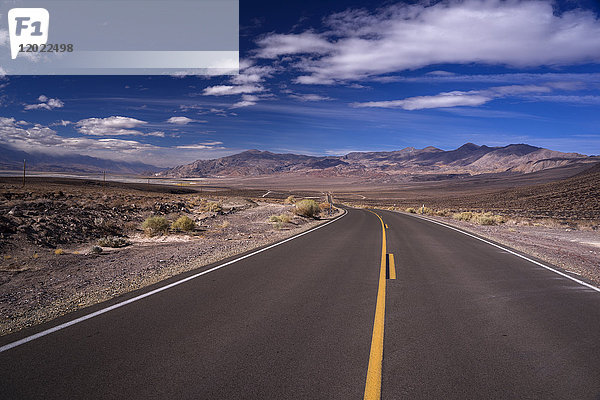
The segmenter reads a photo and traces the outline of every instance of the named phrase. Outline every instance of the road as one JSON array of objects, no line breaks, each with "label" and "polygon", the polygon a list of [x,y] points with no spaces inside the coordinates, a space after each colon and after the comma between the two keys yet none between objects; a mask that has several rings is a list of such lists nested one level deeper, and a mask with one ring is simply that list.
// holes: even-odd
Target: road
[{"label": "road", "polygon": [[[9,349],[0,353],[0,398],[5,399],[301,399],[360,399],[365,395],[391,399],[538,399],[600,399],[600,293],[498,248],[448,228],[410,216],[384,211],[349,210],[341,219],[305,235],[181,283],[176,282],[219,265],[214,265],[168,280],[177,285]],[[64,317],[49,324],[0,339],[2,346],[165,286],[161,284]],[[393,254],[396,280],[388,269],[388,254]]]}]

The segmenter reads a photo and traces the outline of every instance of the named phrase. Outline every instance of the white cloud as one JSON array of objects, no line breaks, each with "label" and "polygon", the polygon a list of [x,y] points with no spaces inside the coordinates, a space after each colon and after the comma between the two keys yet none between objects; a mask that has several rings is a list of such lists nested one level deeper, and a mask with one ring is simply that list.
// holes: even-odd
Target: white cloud
[{"label": "white cloud", "polygon": [[290,93],[289,97],[297,99],[301,101],[307,101],[305,102],[314,101],[325,101],[334,100],[330,97],[324,96],[316,94],[302,94]]},{"label": "white cloud", "polygon": [[175,146],[178,149],[187,149],[202,150],[220,148],[218,149],[223,149],[223,147],[216,147],[216,146],[224,144],[222,142],[218,141],[212,141],[210,142],[205,142],[196,144]]},{"label": "white cloud", "polygon": [[259,99],[259,97],[254,95],[242,95],[242,100],[233,104],[230,108],[241,108],[255,105]]},{"label": "white cloud", "polygon": [[452,72],[440,70],[435,70],[437,71],[433,71],[426,73],[426,75],[437,76],[454,76],[457,74]]},{"label": "white cloud", "polygon": [[178,164],[184,164],[202,158],[214,158],[234,154],[235,150],[225,149],[220,141],[209,141],[192,145],[162,147],[144,143],[134,140],[126,140],[114,138],[64,137],[59,135],[51,128],[38,124],[34,124],[24,121],[18,121],[13,118],[0,117],[0,143],[22,151],[59,155],[73,155],[78,154],[120,161],[135,161],[148,163],[159,166],[174,166]]},{"label": "white cloud", "polygon": [[534,95],[526,97],[537,101],[557,102],[564,103],[570,103],[586,105],[600,105],[600,96],[594,95],[579,95],[581,96],[573,95]]},{"label": "white cloud", "polygon": [[461,106],[479,106],[498,98],[536,93],[547,93],[552,91],[550,87],[531,85],[511,85],[495,87],[483,90],[442,92],[436,95],[428,96],[416,96],[400,100],[367,102],[361,103],[353,103],[352,106],[359,108],[400,108],[411,111],[416,110],[438,108],[445,108]]},{"label": "white cloud", "polygon": [[61,108],[65,105],[60,99],[49,98],[45,95],[41,95],[37,98],[40,103],[36,104],[26,104],[24,107],[25,110],[31,110],[40,109],[51,110],[57,108]]},{"label": "white cloud", "polygon": [[181,116],[181,117],[180,117],[175,116],[171,117],[165,122],[178,125],[186,125],[192,122],[195,122],[195,120],[185,117]]},{"label": "white cloud", "polygon": [[[242,94],[242,99],[230,106],[230,109],[252,106],[256,104],[260,98],[252,94],[269,92],[262,84],[268,76],[269,77],[282,68],[265,65],[255,65],[253,60],[244,59],[240,61],[240,73],[230,78],[230,85],[221,85],[205,88],[202,94],[215,96],[238,95]],[[261,96],[262,97],[268,97],[268,93]]]},{"label": "white cloud", "polygon": [[266,77],[271,77],[277,70],[275,67],[266,65],[262,66],[254,65],[250,64],[250,61],[243,61],[240,66],[240,74],[233,76],[230,80],[232,84],[239,85],[257,84],[264,81]]},{"label": "white cloud", "polygon": [[84,135],[99,136],[122,136],[126,135],[145,136],[164,136],[164,132],[157,131],[146,133],[132,129],[146,125],[147,122],[128,117],[118,116],[112,116],[107,118],[90,118],[78,121],[75,125],[78,131]]},{"label": "white cloud", "polygon": [[310,54],[324,54],[334,50],[335,45],[327,40],[323,35],[316,34],[312,32],[306,32],[299,34],[275,34],[267,35],[256,41],[260,48],[257,52],[258,58],[269,58],[273,59],[283,55]]},{"label": "white cloud", "polygon": [[270,34],[258,40],[257,57],[270,59],[292,55],[295,61],[292,65],[305,73],[295,81],[304,84],[329,84],[366,79],[386,74],[440,64],[461,64],[474,63],[517,67],[558,66],[600,61],[600,21],[592,11],[576,10],[556,14],[551,1],[451,0],[447,2],[391,5],[372,13],[362,10],[350,10],[335,14],[326,19],[327,32],[319,33],[308,31],[298,34]]},{"label": "white cloud", "polygon": [[467,92],[453,91],[455,92],[447,92],[432,96],[418,96],[409,98],[402,100],[382,101],[359,103],[354,103],[353,106],[363,108],[367,107],[382,108],[402,108],[406,110],[416,110],[434,108],[438,108],[462,106],[476,106],[484,104],[492,100],[492,98],[476,94],[470,94]]},{"label": "white cloud", "polygon": [[[93,155],[100,155],[96,152],[101,151],[111,152],[118,151],[128,152],[152,149],[154,146],[130,140],[112,139],[92,139],[84,137],[63,137],[58,135],[55,131],[48,127],[38,124],[23,124],[24,121],[17,122],[14,118],[0,118],[0,142],[24,151],[28,151],[54,153],[73,153]],[[20,125],[33,125],[28,128],[23,127]]]},{"label": "white cloud", "polygon": [[253,93],[263,92],[265,89],[260,85],[251,85],[240,85],[236,86],[232,85],[219,85],[205,88],[203,92],[204,95],[220,96],[229,95],[233,95]]}]

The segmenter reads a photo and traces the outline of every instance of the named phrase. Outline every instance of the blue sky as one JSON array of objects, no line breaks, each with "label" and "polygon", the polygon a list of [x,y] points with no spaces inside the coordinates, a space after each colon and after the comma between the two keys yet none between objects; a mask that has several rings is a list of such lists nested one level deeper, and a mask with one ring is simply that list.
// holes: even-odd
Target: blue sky
[{"label": "blue sky", "polygon": [[240,45],[242,70],[238,76],[204,77],[181,74],[177,76],[5,77],[0,81],[0,143],[27,151],[81,154],[167,166],[226,155],[253,148],[264,150],[320,155],[431,146],[449,150],[468,142],[498,146],[513,143],[526,143],[561,151],[600,155],[600,8],[597,1],[513,1],[378,2],[336,1],[268,2],[240,0]]}]

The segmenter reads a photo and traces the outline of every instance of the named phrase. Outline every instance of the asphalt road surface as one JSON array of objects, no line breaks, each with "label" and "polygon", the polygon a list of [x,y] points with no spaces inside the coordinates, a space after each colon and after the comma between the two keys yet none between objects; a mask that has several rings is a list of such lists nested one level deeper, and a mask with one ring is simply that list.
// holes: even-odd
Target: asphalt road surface
[{"label": "asphalt road surface", "polygon": [[[367,398],[405,399],[600,399],[600,293],[508,252],[448,228],[415,217],[384,211],[373,212],[350,209],[345,217],[305,235],[187,281],[22,344],[0,352],[0,399],[354,399]],[[0,347],[67,322],[211,269],[219,263],[20,333],[0,338]],[[391,268],[389,254],[393,254],[395,268]]]}]

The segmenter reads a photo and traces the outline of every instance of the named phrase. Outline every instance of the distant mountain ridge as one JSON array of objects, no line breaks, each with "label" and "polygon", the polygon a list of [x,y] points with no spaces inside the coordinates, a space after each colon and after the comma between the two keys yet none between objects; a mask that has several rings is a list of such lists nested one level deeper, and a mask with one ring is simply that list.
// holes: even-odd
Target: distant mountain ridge
[{"label": "distant mountain ridge", "polygon": [[161,172],[161,176],[182,178],[201,177],[248,177],[281,174],[304,174],[324,177],[335,176],[361,177],[371,179],[402,177],[413,175],[447,175],[452,177],[488,173],[526,173],[578,163],[593,162],[592,157],[576,153],[565,153],[524,144],[513,144],[502,147],[479,146],[470,142],[454,150],[446,151],[431,146],[421,149],[410,147],[401,150],[386,152],[355,152],[342,156],[325,156],[321,157],[291,154],[279,154],[266,151],[250,150],[234,155],[212,160],[198,160],[190,164],[183,165]]},{"label": "distant mountain ridge", "polygon": [[27,169],[32,170],[50,172],[91,173],[96,173],[104,171],[113,173],[132,174],[138,174],[155,173],[161,170],[160,168],[150,165],[138,162],[126,162],[103,159],[82,155],[53,155],[42,153],[31,153],[18,150],[5,146],[0,145],[0,169],[9,170],[15,170],[22,169],[23,165],[23,160],[27,160]]}]

